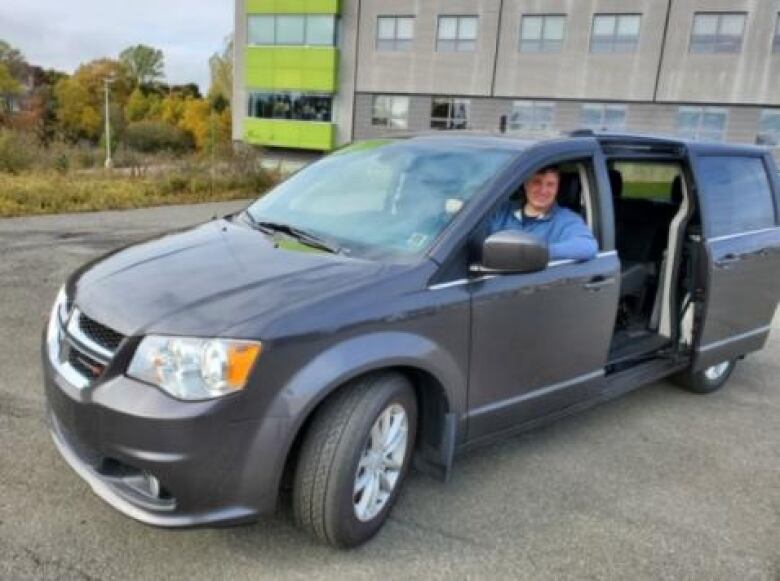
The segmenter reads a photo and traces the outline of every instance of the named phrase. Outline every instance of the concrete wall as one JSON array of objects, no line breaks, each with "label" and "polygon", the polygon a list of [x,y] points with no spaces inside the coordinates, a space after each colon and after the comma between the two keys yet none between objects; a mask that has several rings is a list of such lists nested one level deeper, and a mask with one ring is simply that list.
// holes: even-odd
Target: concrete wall
[{"label": "concrete wall", "polygon": [[[357,90],[367,92],[417,93],[433,94],[490,95],[494,69],[500,0],[362,0]],[[479,27],[477,47],[474,52],[449,53],[436,51],[437,16],[452,15],[479,15]],[[388,52],[375,50],[377,17],[385,15],[416,15],[413,51],[405,52]]]},{"label": "concrete wall", "polygon": [[242,138],[243,124],[248,112],[248,101],[245,76],[245,65],[247,38],[247,31],[246,8],[245,0],[235,0],[235,7],[234,18],[235,22],[234,31],[234,52],[232,114],[232,139],[239,142]]},{"label": "concrete wall", "polygon": [[[670,26],[660,80],[658,95],[658,101],[716,103],[767,104],[780,105],[780,54],[772,52],[772,45],[780,4],[777,0],[674,0],[669,20],[675,24]],[[731,11],[748,13],[742,51],[736,54],[693,54],[689,52],[689,45],[693,16],[696,11]]]},{"label": "concrete wall", "polygon": [[338,38],[339,58],[339,86],[334,98],[333,120],[337,125],[336,142],[338,146],[352,141],[355,95],[355,81],[357,62],[356,55],[358,39],[360,4],[360,0],[341,0],[341,14],[339,20]]},{"label": "concrete wall", "polygon": [[[355,139],[364,139],[430,130],[432,96],[420,95],[410,96],[409,130],[393,130],[386,127],[376,127],[372,125],[373,94],[359,93],[356,97]],[[678,105],[646,103],[629,103],[627,107],[626,130],[631,132],[675,135]],[[471,98],[471,130],[498,132],[500,116],[511,113],[513,98]],[[755,143],[762,107],[740,106],[730,108],[726,128],[725,140],[732,142]],[[590,101],[568,100],[552,100],[555,104],[554,133],[571,131],[581,127],[582,104]]]},{"label": "concrete wall", "polygon": [[[657,67],[660,57],[668,0],[504,0],[495,90],[495,96],[543,97],[646,101],[653,99]],[[633,53],[603,54],[590,54],[590,37],[593,15],[599,13],[642,13],[638,49]],[[523,53],[519,52],[520,24],[522,14],[566,14],[566,29],[562,51],[558,53]]]}]

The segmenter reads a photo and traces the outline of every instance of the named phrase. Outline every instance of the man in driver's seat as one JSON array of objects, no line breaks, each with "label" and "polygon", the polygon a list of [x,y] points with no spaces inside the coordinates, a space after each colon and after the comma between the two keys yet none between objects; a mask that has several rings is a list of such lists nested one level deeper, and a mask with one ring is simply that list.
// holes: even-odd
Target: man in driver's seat
[{"label": "man in driver's seat", "polygon": [[532,234],[538,237],[548,245],[551,260],[571,259],[578,260],[591,260],[597,255],[598,245],[591,231],[580,215],[557,204],[560,181],[560,173],[558,169],[551,166],[538,171],[524,184],[525,198],[522,202],[506,202],[494,215],[489,225],[490,234],[505,230],[518,230]]}]

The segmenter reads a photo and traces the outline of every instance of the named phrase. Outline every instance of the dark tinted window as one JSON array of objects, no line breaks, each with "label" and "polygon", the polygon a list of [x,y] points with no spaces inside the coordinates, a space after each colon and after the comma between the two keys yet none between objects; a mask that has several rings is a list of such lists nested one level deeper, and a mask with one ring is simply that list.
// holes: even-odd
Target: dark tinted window
[{"label": "dark tinted window", "polygon": [[701,186],[706,198],[706,218],[709,224],[710,236],[722,236],[773,227],[775,223],[774,204],[766,170],[762,159],[749,157],[708,156],[700,158],[699,166]]},{"label": "dark tinted window", "polygon": [[332,114],[332,96],[326,95],[317,95],[298,93],[251,93],[249,97],[249,116],[257,118],[297,120],[310,121],[331,122]]}]

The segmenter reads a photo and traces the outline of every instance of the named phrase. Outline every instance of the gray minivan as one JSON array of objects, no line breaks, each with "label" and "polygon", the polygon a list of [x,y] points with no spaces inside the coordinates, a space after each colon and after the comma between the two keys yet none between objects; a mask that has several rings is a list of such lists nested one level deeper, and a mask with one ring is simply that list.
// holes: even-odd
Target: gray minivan
[{"label": "gray minivan", "polygon": [[[383,524],[411,465],[446,480],[456,452],[498,436],[538,425],[668,376],[699,393],[714,391],[727,380],[739,358],[764,347],[780,293],[780,185],[772,157],[763,149],[634,136],[585,133],[536,143],[508,137],[444,134],[357,143],[310,165],[237,214],[115,251],[77,270],[56,298],[43,342],[43,364],[51,434],[63,457],[100,497],[127,515],[151,525],[178,527],[246,522],[275,509],[281,490],[290,488],[296,522],[322,540],[340,546],[353,546],[370,538]],[[502,232],[486,235],[485,224],[501,204],[524,195],[522,183],[538,169],[554,164],[560,172],[559,204],[580,214],[598,240],[599,254],[592,261],[549,260],[546,246],[533,237]]]}]

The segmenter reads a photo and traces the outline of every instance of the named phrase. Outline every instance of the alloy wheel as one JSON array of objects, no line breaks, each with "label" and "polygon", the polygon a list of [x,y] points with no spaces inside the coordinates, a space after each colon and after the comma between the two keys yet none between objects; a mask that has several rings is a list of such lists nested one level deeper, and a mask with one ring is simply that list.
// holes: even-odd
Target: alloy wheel
[{"label": "alloy wheel", "polygon": [[385,409],[376,420],[370,431],[356,471],[353,493],[353,504],[356,517],[362,522],[370,521],[377,516],[386,505],[394,490],[399,479],[406,459],[408,438],[408,418],[405,410],[400,404],[393,404]]}]

